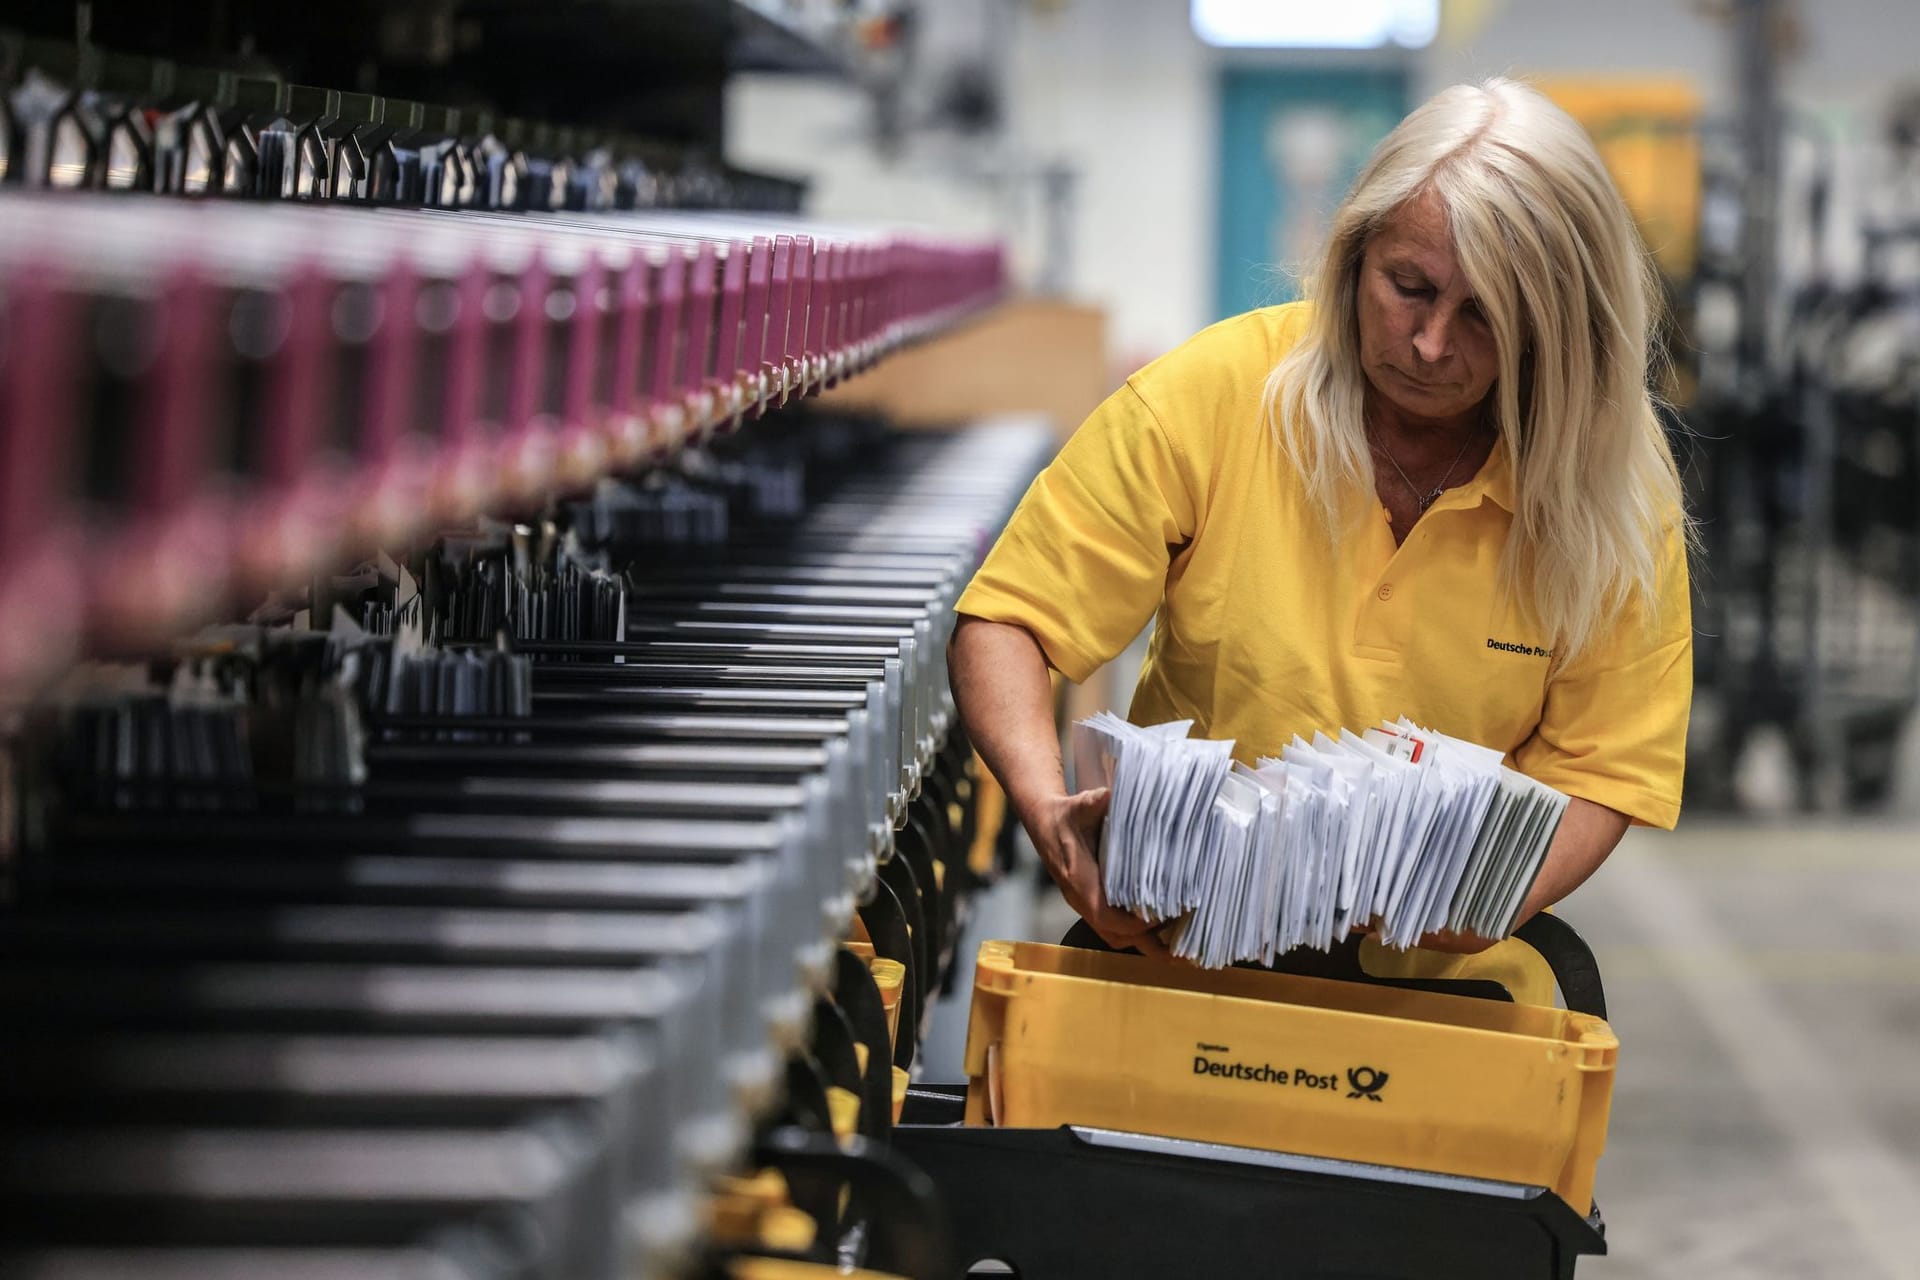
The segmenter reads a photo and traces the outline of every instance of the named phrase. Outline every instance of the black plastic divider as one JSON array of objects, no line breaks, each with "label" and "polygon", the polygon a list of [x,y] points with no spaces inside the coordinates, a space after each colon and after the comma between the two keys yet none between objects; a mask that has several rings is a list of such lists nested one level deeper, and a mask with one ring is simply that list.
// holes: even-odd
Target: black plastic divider
[{"label": "black plastic divider", "polygon": [[870,900],[860,905],[859,916],[871,939],[877,956],[897,961],[907,968],[907,974],[899,998],[898,1035],[892,1051],[893,1065],[903,1068],[911,1068],[916,1046],[914,1031],[920,1024],[921,1004],[912,976],[917,960],[906,914],[895,891],[884,878],[873,885]]},{"label": "black plastic divider", "polygon": [[843,949],[836,952],[836,962],[833,1001],[848,1022],[857,1041],[869,1048],[867,1065],[861,1089],[864,1115],[876,1117],[876,1124],[867,1136],[884,1138],[890,1135],[892,1127],[892,1056],[888,1048],[888,1032],[883,1002],[868,965],[851,952]]},{"label": "black plastic divider", "polygon": [[908,940],[906,985],[913,990],[916,1021],[909,1025],[903,1010],[901,1028],[902,1039],[915,1039],[928,1004],[929,972],[933,963],[932,931],[926,920],[921,891],[911,865],[904,856],[897,856],[882,863],[879,868],[880,884],[891,891],[900,908],[902,921]]}]

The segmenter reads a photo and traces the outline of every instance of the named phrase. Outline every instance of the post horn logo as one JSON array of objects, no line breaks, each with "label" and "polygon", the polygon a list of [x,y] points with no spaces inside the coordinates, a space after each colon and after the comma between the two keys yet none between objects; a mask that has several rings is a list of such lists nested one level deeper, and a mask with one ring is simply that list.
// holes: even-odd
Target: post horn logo
[{"label": "post horn logo", "polygon": [[1389,1078],[1389,1074],[1366,1065],[1348,1069],[1346,1073],[1348,1082],[1352,1090],[1347,1096],[1352,1100],[1363,1097],[1376,1102],[1382,1101],[1380,1091],[1386,1084]]}]

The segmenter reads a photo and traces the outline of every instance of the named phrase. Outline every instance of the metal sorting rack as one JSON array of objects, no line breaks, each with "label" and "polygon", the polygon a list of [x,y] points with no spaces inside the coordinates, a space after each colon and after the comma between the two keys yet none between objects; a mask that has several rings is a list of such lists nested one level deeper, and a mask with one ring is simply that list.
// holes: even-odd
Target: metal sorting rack
[{"label": "metal sorting rack", "polygon": [[[1829,139],[1801,124],[1785,134],[1799,160],[1789,181],[1776,175],[1761,183],[1722,148],[1707,151],[1703,249],[1696,291],[1719,327],[1704,326],[1697,344],[1702,389],[1688,415],[1693,509],[1703,518],[1704,572],[1696,574],[1697,731],[1690,741],[1689,791],[1710,804],[1735,800],[1734,770],[1748,742],[1765,729],[1779,733],[1794,768],[1792,803],[1804,809],[1872,808],[1893,797],[1902,745],[1920,709],[1920,519],[1913,499],[1920,477],[1920,346],[1914,339],[1920,297],[1915,264],[1920,232],[1911,185],[1892,180],[1915,163],[1911,154]],[[1837,214],[1836,180],[1845,173],[1885,173],[1892,208]],[[1744,202],[1760,198],[1759,232],[1741,237]],[[1843,269],[1835,244],[1853,245],[1859,262]]]},{"label": "metal sorting rack", "polygon": [[[774,416],[710,451],[736,469],[800,467],[808,503],[796,516],[740,517],[696,546],[613,540],[595,549],[619,571],[625,616],[610,638],[519,641],[532,689],[522,711],[430,716],[364,704],[363,781],[291,786],[244,765],[210,773],[182,768],[185,718],[130,735],[107,757],[61,749],[72,721],[50,709],[32,725],[28,793],[36,815],[0,923],[0,1275],[567,1277],[722,1275],[738,1243],[713,1239],[703,1210],[714,1176],[745,1167],[777,1168],[821,1234],[785,1254],[922,1276],[945,1268],[944,1229],[928,1183],[888,1154],[892,1066],[906,1067],[981,869],[971,858],[973,761],[947,695],[944,648],[955,598],[1054,442],[1046,427],[1015,422],[918,437]],[[839,945],[856,917],[875,954],[906,966],[895,1042],[867,963]],[[859,1099],[856,1131],[833,1125],[835,1091]],[[270,727],[259,702],[248,708],[256,757]]]},{"label": "metal sorting rack", "polygon": [[[665,139],[621,129],[518,118],[482,105],[449,106],[402,97],[299,84],[263,69],[258,51],[238,59],[203,51],[222,62],[242,61],[250,71],[200,67],[63,40],[31,39],[0,27],[0,179],[28,187],[268,200],[340,201],[450,209],[528,211],[722,208],[795,213],[804,195],[805,183],[715,163],[719,137]],[[642,20],[670,36],[677,20],[692,44],[651,39],[651,65],[609,50],[604,31],[583,14],[555,15],[530,5],[491,11],[502,43],[545,43],[521,63],[522,74],[565,76],[560,66],[591,47],[611,64],[660,81],[677,53],[698,55],[701,44],[729,39],[730,25],[717,14],[672,13],[667,5]],[[743,35],[763,62],[788,55],[818,71],[846,69],[796,29],[743,7]],[[289,28],[268,33],[294,67],[319,64],[348,80],[368,81],[368,63],[341,48],[315,49],[312,34]],[[98,6],[90,17],[141,43],[133,6]],[[723,77],[696,72],[685,87],[692,95],[721,94]],[[456,74],[439,85],[470,96],[475,82]],[[410,78],[391,65],[381,81]],[[342,21],[330,35],[347,34],[356,24]]]},{"label": "metal sorting rack", "polygon": [[552,494],[577,493],[824,388],[993,301],[1004,284],[1000,248],[742,215],[675,213],[501,213],[161,201],[49,192],[0,199],[0,418],[0,699],[30,686],[79,647],[137,652],[335,559],[345,547],[397,546],[483,512],[537,511]]}]

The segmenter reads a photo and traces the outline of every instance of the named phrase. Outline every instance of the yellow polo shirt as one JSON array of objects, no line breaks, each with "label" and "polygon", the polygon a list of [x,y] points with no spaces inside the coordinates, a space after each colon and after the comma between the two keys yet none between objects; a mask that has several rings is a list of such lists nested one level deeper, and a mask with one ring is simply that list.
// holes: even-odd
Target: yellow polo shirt
[{"label": "yellow polo shirt", "polygon": [[1555,672],[1546,656],[1549,640],[1524,604],[1502,598],[1496,575],[1514,510],[1511,473],[1503,447],[1468,482],[1446,491],[1397,548],[1384,511],[1335,543],[1263,419],[1263,389],[1268,375],[1305,330],[1308,303],[1258,310],[1218,323],[1134,375],[1083,424],[1032,487],[956,607],[960,613],[1026,626],[1058,671],[1079,682],[1119,653],[1157,613],[1156,625],[1129,714],[1139,724],[1191,717],[1200,736],[1234,739],[1242,759],[1277,754],[1293,735],[1367,726],[1398,716],[1504,751],[1515,768],[1565,792],[1625,813],[1637,823],[1670,828],[1678,817],[1692,672],[1690,612],[1684,544],[1677,530],[1665,554],[1658,602],[1634,601],[1576,661]]}]

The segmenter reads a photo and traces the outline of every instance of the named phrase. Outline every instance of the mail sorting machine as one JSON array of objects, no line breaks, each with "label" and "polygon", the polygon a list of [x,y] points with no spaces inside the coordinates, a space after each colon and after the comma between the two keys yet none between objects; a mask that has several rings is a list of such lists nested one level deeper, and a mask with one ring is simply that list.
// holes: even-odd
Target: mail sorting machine
[{"label": "mail sorting machine", "polygon": [[[271,716],[266,660],[245,685],[253,775],[170,683],[101,714],[45,713],[28,760],[29,820],[0,927],[0,1276],[559,1277],[725,1275],[737,1249],[921,1275],[945,1270],[943,1226],[928,1183],[887,1153],[890,1103],[958,929],[970,865],[972,760],[947,696],[943,646],[957,594],[1052,443],[1029,423],[896,439],[774,415],[706,459],[709,468],[561,514],[575,534],[601,538],[592,580],[624,597],[607,630],[518,613],[477,647],[520,651],[485,663],[459,647],[462,572],[445,546],[406,561],[422,571],[420,594],[396,601],[390,580],[361,595],[362,619],[442,639],[434,685],[464,661],[492,671],[475,697],[367,697],[363,678],[344,723],[360,720],[359,758],[331,781],[267,779],[267,743],[289,718],[303,726],[291,753],[315,758],[311,715]],[[714,1238],[714,1178],[768,1168],[818,1229],[769,1241]],[[905,967],[893,1043],[865,952]],[[401,642],[351,636],[348,585],[335,580],[336,635],[405,667]],[[762,512],[811,495],[798,516],[739,518],[744,491]],[[696,546],[683,515],[699,508],[712,516]]]}]

